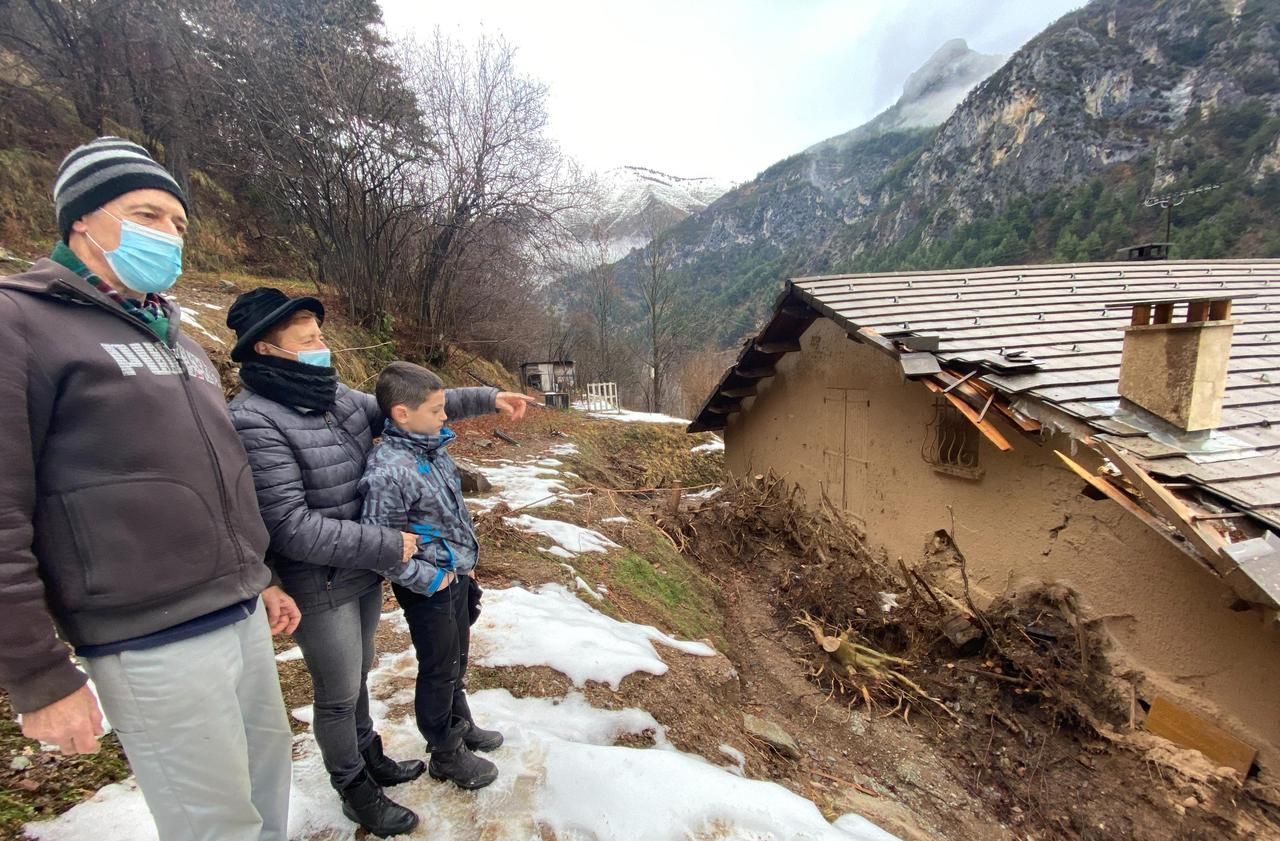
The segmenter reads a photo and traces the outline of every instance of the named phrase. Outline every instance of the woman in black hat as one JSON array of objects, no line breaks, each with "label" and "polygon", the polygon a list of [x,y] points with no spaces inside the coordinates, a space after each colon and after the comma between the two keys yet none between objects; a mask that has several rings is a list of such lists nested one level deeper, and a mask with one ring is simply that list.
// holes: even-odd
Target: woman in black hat
[{"label": "woman in black hat", "polygon": [[[230,357],[241,364],[240,378],[244,388],[231,400],[230,411],[249,457],[262,516],[271,536],[268,560],[284,589],[296,600],[303,616],[295,634],[314,684],[314,733],[333,785],[342,798],[344,814],[380,837],[409,832],[419,823],[416,814],[385,797],[382,787],[410,781],[424,772],[421,760],[397,762],[386,757],[370,718],[366,676],[374,658],[374,636],[381,612],[381,573],[391,571],[411,557],[417,546],[417,535],[358,523],[361,505],[357,487],[374,434],[380,433],[383,422],[374,397],[339,384],[323,334],[324,306],[314,297],[289,298],[279,290],[262,287],[239,296],[228,312],[227,324],[238,336]],[[522,418],[527,398],[488,387],[448,390],[448,416],[458,418],[501,411]]]}]

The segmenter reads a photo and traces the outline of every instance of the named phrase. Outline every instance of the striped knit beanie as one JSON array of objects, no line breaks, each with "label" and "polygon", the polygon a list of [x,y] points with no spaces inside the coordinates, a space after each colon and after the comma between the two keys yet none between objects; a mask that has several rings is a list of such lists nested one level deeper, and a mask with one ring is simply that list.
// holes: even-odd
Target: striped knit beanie
[{"label": "striped knit beanie", "polygon": [[163,190],[173,194],[187,210],[187,199],[177,182],[143,147],[119,137],[107,136],[98,138],[75,149],[67,155],[59,166],[53,192],[58,225],[63,241],[68,242],[73,223],[117,197],[131,191],[150,188]]}]

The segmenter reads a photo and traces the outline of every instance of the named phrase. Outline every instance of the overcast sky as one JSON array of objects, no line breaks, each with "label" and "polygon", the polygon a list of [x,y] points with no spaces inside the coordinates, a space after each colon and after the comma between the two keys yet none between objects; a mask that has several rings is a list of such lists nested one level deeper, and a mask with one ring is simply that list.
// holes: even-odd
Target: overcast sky
[{"label": "overcast sky", "polygon": [[964,37],[975,51],[1008,55],[1064,13],[1083,4],[1082,0],[688,0],[430,0],[381,0],[389,31],[429,35],[434,27],[469,41],[482,32],[502,36],[516,48],[518,68],[548,85],[552,133],[565,151],[593,170],[628,164],[647,166],[681,176],[713,176],[729,182],[746,181],[774,162],[864,122],[897,99],[905,78],[949,38]]}]

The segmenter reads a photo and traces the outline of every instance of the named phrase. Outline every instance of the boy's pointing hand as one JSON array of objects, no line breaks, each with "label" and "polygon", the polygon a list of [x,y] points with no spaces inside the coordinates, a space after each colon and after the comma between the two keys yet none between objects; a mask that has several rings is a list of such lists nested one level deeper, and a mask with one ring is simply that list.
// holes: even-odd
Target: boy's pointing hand
[{"label": "boy's pointing hand", "polygon": [[528,406],[538,402],[536,398],[522,394],[510,392],[499,392],[496,398],[496,407],[499,412],[515,421],[523,420]]}]

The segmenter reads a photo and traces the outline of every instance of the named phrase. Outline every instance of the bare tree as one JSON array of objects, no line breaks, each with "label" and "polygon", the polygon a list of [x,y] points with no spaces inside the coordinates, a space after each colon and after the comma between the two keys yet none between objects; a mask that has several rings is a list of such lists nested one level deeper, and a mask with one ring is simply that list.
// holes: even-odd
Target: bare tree
[{"label": "bare tree", "polygon": [[[516,70],[512,46],[483,36],[470,49],[437,32],[428,44],[404,44],[399,55],[426,121],[435,132],[440,157],[424,174],[422,189],[428,198],[427,225],[413,269],[415,306],[424,351],[431,357],[458,322],[470,290],[466,270],[470,253],[481,243],[509,248],[502,262],[528,265],[556,248],[567,236],[560,217],[584,202],[581,176],[547,135],[546,87]],[[509,235],[495,236],[495,228]]]},{"label": "bare tree", "polygon": [[668,369],[678,353],[678,337],[681,319],[678,307],[678,279],[671,269],[671,255],[668,238],[662,231],[655,231],[641,251],[642,271],[638,286],[642,306],[647,370],[646,402],[649,412],[661,412]]},{"label": "bare tree", "polygon": [[620,303],[620,292],[609,246],[609,237],[603,227],[598,224],[593,226],[587,244],[590,263],[587,273],[587,284],[599,378],[607,382],[615,378],[616,350],[613,336],[618,326]]},{"label": "bare tree", "polygon": [[[233,18],[237,27],[222,27],[206,46],[227,73],[216,78],[223,112],[235,115],[222,123],[229,148],[226,166],[247,168],[255,187],[310,234],[302,240],[320,284],[332,283],[345,297],[353,319],[368,326],[384,326],[396,285],[406,285],[411,245],[422,229],[423,196],[417,188],[433,154],[428,130],[387,49],[371,26],[363,0],[338,1],[312,12],[302,7],[286,29],[262,18]],[[335,9],[355,15],[351,30],[337,30],[325,13]],[[208,0],[232,4],[237,0]]]}]

